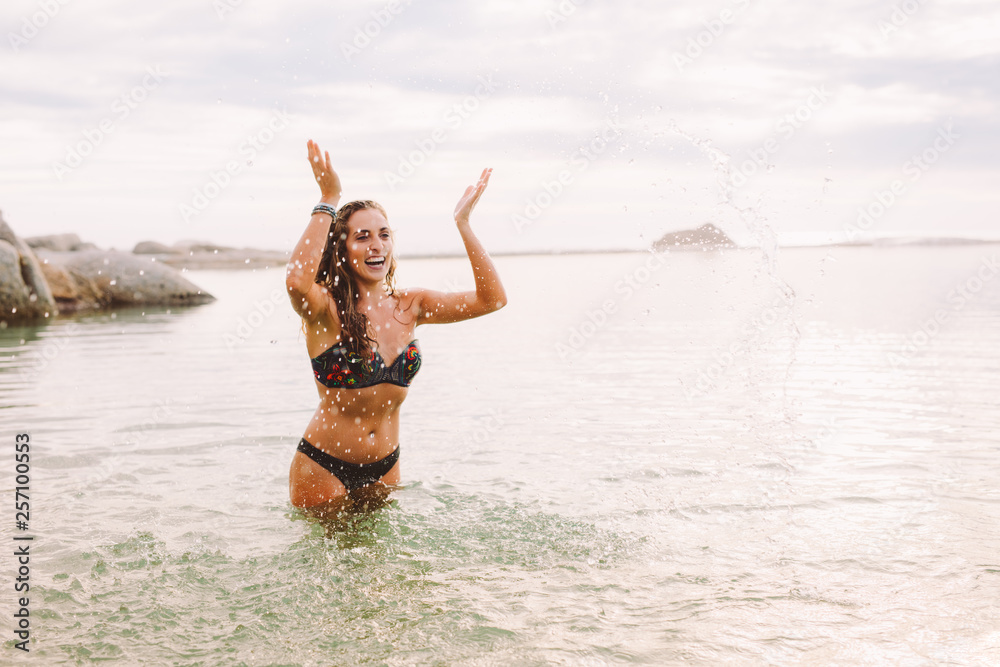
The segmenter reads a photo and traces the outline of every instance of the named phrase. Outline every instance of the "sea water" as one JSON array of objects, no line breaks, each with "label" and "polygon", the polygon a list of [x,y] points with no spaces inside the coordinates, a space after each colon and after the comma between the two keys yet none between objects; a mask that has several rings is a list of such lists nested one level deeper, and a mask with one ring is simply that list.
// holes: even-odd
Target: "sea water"
[{"label": "sea water", "polygon": [[[62,317],[43,327],[0,330],[0,400],[7,464],[0,467],[9,512],[3,537],[31,535],[31,655],[13,649],[14,557],[3,556],[4,662],[211,665],[602,665],[607,664],[1000,665],[1000,281],[997,244],[939,247],[846,247],[783,249],[771,275],[758,251],[737,250],[498,257],[510,304],[497,313],[462,323],[417,328],[424,363],[401,410],[402,487],[389,506],[324,524],[306,518],[288,503],[288,465],[318,400],[299,323],[283,294],[283,269],[186,272],[218,301],[190,309],[151,308]],[[444,290],[473,288],[467,259],[401,259],[398,283]],[[14,530],[14,436],[31,434],[30,526]]]}]

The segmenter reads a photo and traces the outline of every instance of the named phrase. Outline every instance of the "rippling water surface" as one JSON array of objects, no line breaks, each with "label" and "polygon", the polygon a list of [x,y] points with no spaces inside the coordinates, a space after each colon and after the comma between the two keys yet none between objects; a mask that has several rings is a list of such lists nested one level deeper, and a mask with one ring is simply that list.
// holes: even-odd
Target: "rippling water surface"
[{"label": "rippling water surface", "polygon": [[[57,319],[48,327],[0,330],[0,416],[12,451],[14,432],[32,435],[32,654],[38,664],[437,665],[649,664],[1000,665],[1000,281],[997,245],[936,248],[784,249],[774,277],[756,252],[674,252],[661,267],[645,253],[497,258],[510,300],[508,308],[479,320],[417,329],[425,361],[402,410],[402,462],[404,485],[390,506],[325,526],[303,518],[287,501],[288,466],[317,400],[299,323],[283,295],[283,270],[189,273],[219,301],[187,310],[147,309]],[[402,260],[399,283],[441,289],[472,288],[467,260]],[[10,490],[14,469],[0,470]]]}]

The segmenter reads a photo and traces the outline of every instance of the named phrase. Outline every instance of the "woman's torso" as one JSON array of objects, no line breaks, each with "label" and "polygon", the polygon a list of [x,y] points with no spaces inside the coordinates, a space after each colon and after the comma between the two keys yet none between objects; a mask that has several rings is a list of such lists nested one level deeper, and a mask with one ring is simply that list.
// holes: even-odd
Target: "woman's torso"
[{"label": "woman's torso", "polygon": [[[364,463],[381,459],[390,454],[399,444],[399,408],[408,393],[408,388],[387,382],[356,388],[327,386],[315,379],[320,402],[304,434],[305,439],[317,447],[345,461]],[[407,299],[404,291],[399,291],[399,297],[388,297],[384,307],[366,312],[377,343],[373,347],[387,367],[393,365],[414,339],[416,318],[411,312],[412,299]],[[306,323],[306,345],[310,359],[315,358],[342,342],[340,324],[333,311],[334,301],[329,297],[327,312],[315,324]]]}]

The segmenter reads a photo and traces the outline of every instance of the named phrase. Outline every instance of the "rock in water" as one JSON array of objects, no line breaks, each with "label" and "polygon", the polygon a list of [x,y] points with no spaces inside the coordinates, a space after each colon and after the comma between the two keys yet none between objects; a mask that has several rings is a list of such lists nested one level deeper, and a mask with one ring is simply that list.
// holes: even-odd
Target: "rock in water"
[{"label": "rock in water", "polygon": [[177,270],[158,262],[124,252],[96,250],[61,253],[39,251],[40,256],[51,265],[45,269],[50,281],[59,286],[56,295],[61,310],[148,305],[194,305],[214,301],[215,297],[184,278]]},{"label": "rock in water", "polygon": [[148,255],[163,254],[180,254],[180,250],[155,241],[143,241],[136,244],[132,251],[133,254],[144,254]]},{"label": "rock in water", "polygon": [[653,244],[653,250],[658,251],[676,248],[681,249],[702,249],[731,248],[736,246],[731,239],[721,230],[712,224],[708,223],[694,230],[686,230],[666,234]]},{"label": "rock in water", "polygon": [[73,233],[60,234],[31,237],[27,237],[23,239],[28,246],[36,250],[46,250],[64,252],[71,251],[75,251],[95,248],[94,244],[82,242],[79,236]]},{"label": "rock in water", "polygon": [[39,261],[25,242],[17,237],[4,220],[0,212],[0,324],[47,318],[56,313],[56,303],[44,277]]}]

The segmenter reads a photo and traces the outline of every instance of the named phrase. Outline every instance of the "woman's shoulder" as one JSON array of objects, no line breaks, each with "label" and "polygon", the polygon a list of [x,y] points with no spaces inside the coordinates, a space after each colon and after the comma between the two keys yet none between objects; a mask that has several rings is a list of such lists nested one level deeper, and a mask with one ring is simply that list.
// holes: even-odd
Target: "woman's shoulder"
[{"label": "woman's shoulder", "polygon": [[397,303],[399,310],[415,317],[418,315],[421,302],[423,296],[428,290],[418,287],[408,287],[404,288],[396,288],[394,292],[397,299]]},{"label": "woman's shoulder", "polygon": [[401,307],[406,302],[418,301],[427,290],[425,288],[415,287],[407,287],[405,288],[397,288],[394,290]]}]

